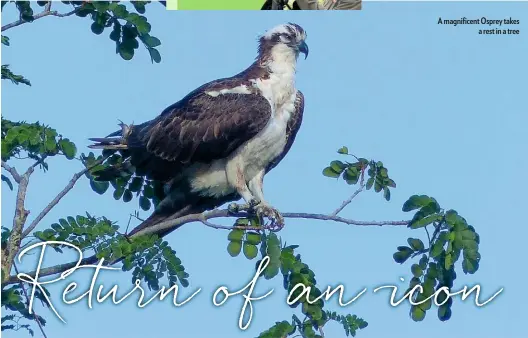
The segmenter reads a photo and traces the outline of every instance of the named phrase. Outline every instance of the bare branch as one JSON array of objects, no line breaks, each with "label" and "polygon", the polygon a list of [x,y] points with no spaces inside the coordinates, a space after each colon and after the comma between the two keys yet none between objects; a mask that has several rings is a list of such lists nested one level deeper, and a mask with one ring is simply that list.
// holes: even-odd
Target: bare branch
[{"label": "bare branch", "polygon": [[[48,338],[43,328],[43,326],[37,314],[34,310],[32,311],[34,319],[38,325],[42,334],[44,338]],[[21,280],[19,283],[20,287],[21,287],[26,299],[26,304],[29,309],[30,303],[30,298]],[[16,274],[18,275],[19,273],[18,269],[15,263],[13,263]]]},{"label": "bare branch", "polygon": [[[340,212],[347,206],[348,206],[357,195],[363,191],[365,186],[364,179],[364,174],[366,167],[363,167],[361,170],[360,186],[359,187],[352,195],[351,197],[344,201],[343,202],[331,215],[331,216],[335,216]],[[353,156],[357,159],[358,158],[353,155],[351,156]]]},{"label": "bare branch", "polygon": [[67,193],[71,190],[79,179],[84,175],[92,168],[102,163],[106,158],[102,158],[94,163],[92,166],[88,167],[81,171],[73,175],[72,179],[69,182],[64,188],[39,214],[24,231],[22,234],[22,238],[23,238],[30,234],[43,218],[54,208]]},{"label": "bare branch", "polygon": [[[133,237],[150,234],[156,234],[171,231],[187,223],[195,222],[199,222],[203,223],[211,219],[233,217],[246,217],[250,215],[246,212],[232,213],[228,210],[222,210],[216,209],[211,211],[201,214],[191,214],[172,220],[165,221],[144,229],[130,237]],[[289,212],[281,214],[285,218],[312,219],[317,220],[332,221],[349,225],[364,226],[382,226],[389,225],[396,226],[407,225],[410,221],[362,221],[344,218],[335,215],[331,215],[311,213],[294,213]],[[217,229],[225,229],[229,230],[239,228],[250,230],[254,230],[247,227],[234,226],[221,226],[208,223],[207,226]]]},{"label": "bare branch", "polygon": [[361,184],[359,188],[351,195],[351,197],[344,201],[343,202],[331,215],[331,216],[335,216],[340,212],[347,206],[351,203],[353,199],[363,191],[365,186],[364,184]]},{"label": "bare branch", "polygon": [[[33,16],[33,21],[30,21],[32,22],[41,18],[48,16],[65,17],[70,16],[78,12],[82,7],[82,6],[78,7],[71,11],[66,13],[60,13],[56,11],[51,11],[51,0],[46,6],[43,12],[37,14]],[[1,31],[3,32],[14,27],[30,22],[22,19],[19,20],[8,24],[7,24],[1,27]]]},{"label": "bare branch", "polygon": [[1,164],[2,168],[3,168],[11,174],[16,183],[20,184],[21,178],[17,171],[14,167],[9,166],[6,162],[2,161]]}]

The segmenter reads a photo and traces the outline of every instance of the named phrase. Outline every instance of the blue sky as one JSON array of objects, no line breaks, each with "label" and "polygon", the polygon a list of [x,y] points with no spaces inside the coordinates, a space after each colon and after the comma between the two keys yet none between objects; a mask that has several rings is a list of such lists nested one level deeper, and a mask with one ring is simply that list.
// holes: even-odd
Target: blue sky
[{"label": "blue sky", "polygon": [[[161,39],[162,64],[151,64],[146,50],[140,50],[132,61],[126,62],[113,53],[113,42],[105,36],[92,35],[88,18],[46,18],[7,31],[12,47],[2,48],[3,61],[32,81],[32,88],[3,83],[2,114],[11,120],[44,121],[74,141],[81,151],[87,151],[88,137],[101,136],[115,130],[118,119],[136,123],[148,120],[204,82],[236,73],[251,63],[255,55],[257,35],[278,24],[293,20],[307,30],[311,56],[299,62],[297,87],[305,93],[306,101],[304,124],[289,155],[266,179],[267,199],[282,211],[331,212],[355,189],[321,176],[321,169],[337,156],[335,151],[344,144],[356,155],[383,161],[398,186],[389,202],[371,191],[362,194],[343,212],[343,216],[364,220],[407,219],[400,208],[411,194],[430,194],[445,208],[456,208],[480,233],[482,262],[476,275],[459,275],[455,286],[481,284],[483,296],[489,296],[504,286],[504,292],[484,309],[455,299],[451,321],[440,323],[432,311],[422,323],[411,322],[406,305],[390,308],[387,293],[373,294],[372,289],[383,284],[399,284],[399,277],[410,278],[409,265],[400,266],[392,261],[393,252],[409,238],[423,233],[395,227],[361,227],[310,220],[290,220],[280,234],[288,243],[300,245],[299,252],[314,271],[321,286],[345,284],[348,299],[367,286],[367,294],[346,309],[330,304],[336,312],[356,314],[369,322],[369,327],[358,333],[358,337],[408,337],[424,331],[430,337],[520,337],[524,327],[526,272],[522,268],[527,230],[521,210],[526,204],[526,176],[528,161],[524,155],[528,105],[526,89],[528,46],[525,39],[527,4],[516,3],[367,3],[361,12],[166,12],[156,4],[147,11],[153,34]],[[170,301],[153,303],[144,309],[138,309],[133,298],[118,306],[106,302],[89,309],[85,301],[70,306],[61,305],[61,293],[66,284],[52,286],[53,301],[68,323],[64,324],[37,306],[37,311],[49,319],[45,329],[49,337],[116,337],[239,337],[256,336],[275,322],[300,313],[285,306],[282,280],[259,281],[255,296],[274,288],[273,295],[254,303],[253,322],[245,333],[236,327],[243,297],[235,297],[220,308],[213,307],[210,296],[221,284],[237,290],[251,279],[255,263],[242,257],[232,258],[226,253],[227,232],[190,223],[166,238],[189,271],[191,286],[180,291],[183,298],[202,287],[195,299],[180,309],[172,306]],[[63,216],[85,213],[104,215],[124,226],[138,204],[115,201],[110,194],[98,197],[83,180],[40,225],[44,228]],[[33,175],[26,206],[36,215],[80,168],[80,163],[52,160],[49,173]],[[437,26],[438,17],[455,20],[463,17],[520,18],[521,36],[478,36],[476,26]],[[104,272],[99,281],[107,285],[118,283],[124,292],[131,287],[129,273]],[[2,224],[11,224],[14,194],[2,186]],[[341,327],[333,323],[326,328],[327,337],[344,337]],[[87,288],[91,274],[79,272],[73,278]],[[46,265],[66,261],[64,256],[48,255]],[[12,9],[3,16],[4,23],[14,20]],[[6,337],[20,337],[21,333],[5,333]],[[34,267],[33,262],[27,261],[21,267]]]}]

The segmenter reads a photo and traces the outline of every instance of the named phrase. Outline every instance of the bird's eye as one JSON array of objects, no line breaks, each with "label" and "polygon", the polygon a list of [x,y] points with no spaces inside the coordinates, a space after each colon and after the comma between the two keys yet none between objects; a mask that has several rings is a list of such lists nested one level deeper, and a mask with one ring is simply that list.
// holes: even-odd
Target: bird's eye
[{"label": "bird's eye", "polygon": [[280,41],[284,43],[286,43],[290,42],[290,40],[286,35],[282,34],[279,37]]}]

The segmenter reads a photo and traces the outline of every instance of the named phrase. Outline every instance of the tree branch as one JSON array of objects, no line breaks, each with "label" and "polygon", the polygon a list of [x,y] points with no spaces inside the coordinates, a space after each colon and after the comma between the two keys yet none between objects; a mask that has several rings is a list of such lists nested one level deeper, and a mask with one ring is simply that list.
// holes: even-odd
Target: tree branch
[{"label": "tree branch", "polygon": [[[234,226],[221,226],[212,224],[206,221],[211,219],[233,217],[246,217],[250,215],[246,212],[231,213],[229,210],[222,210],[216,209],[208,212],[197,214],[191,214],[172,220],[165,221],[144,229],[138,232],[131,237],[141,236],[142,235],[162,233],[171,231],[187,223],[195,222],[208,223],[207,226],[217,229],[225,229],[229,230],[237,228],[252,230],[247,227]],[[281,215],[286,218],[310,219],[328,221],[332,221],[349,225],[364,226],[382,226],[389,225],[396,226],[407,225],[410,221],[362,221],[344,218],[339,216],[333,215],[310,213],[299,213],[287,212]]]},{"label": "tree branch", "polygon": [[[197,222],[216,229],[230,230],[234,229],[255,230],[263,230],[261,228],[242,226],[224,226],[212,224],[207,220],[218,218],[243,217],[251,216],[246,212],[241,212],[233,213],[225,209],[222,210],[217,209],[204,213],[187,215],[176,219],[163,222],[142,230],[129,237],[134,238],[142,235],[162,233],[167,233],[178,228],[187,223]],[[404,226],[408,225],[409,221],[363,221],[344,218],[339,216],[313,213],[301,213],[290,212],[281,214],[285,218],[310,219],[335,222],[349,225],[364,226]],[[68,263],[41,269],[38,273],[39,277],[43,277],[58,274],[77,266],[77,261]],[[94,254],[93,256],[86,258],[81,261],[80,265],[93,264],[98,261]],[[3,283],[7,285],[18,282],[17,276],[10,276],[10,278]],[[27,274],[34,277],[38,271],[33,271]]]},{"label": "tree branch", "polygon": [[37,14],[33,16],[33,21],[28,21],[21,19],[17,21],[7,24],[1,27],[1,31],[3,32],[14,27],[27,23],[32,22],[38,19],[48,16],[65,17],[70,16],[76,13],[83,7],[81,6],[80,6],[69,12],[65,13],[59,13],[56,11],[51,11],[51,0],[46,6],[43,12]]},{"label": "tree branch", "polygon": [[92,166],[88,167],[81,171],[73,175],[72,179],[69,182],[64,188],[39,214],[24,231],[22,234],[22,238],[23,238],[30,234],[43,218],[54,208],[67,193],[71,190],[79,179],[84,175],[92,168],[102,163],[106,158],[102,158],[94,163]]},{"label": "tree branch", "polygon": [[11,174],[16,183],[20,184],[21,180],[21,176],[20,176],[15,168],[8,165],[6,162],[2,161],[1,164],[2,168],[3,168]]},{"label": "tree branch", "polygon": [[5,276],[9,276],[15,256],[19,249],[22,238],[21,235],[24,225],[29,214],[29,210],[26,210],[24,205],[29,179],[35,168],[32,165],[21,178],[20,178],[16,200],[15,213],[13,220],[13,227],[6,248],[2,250],[2,269]]}]

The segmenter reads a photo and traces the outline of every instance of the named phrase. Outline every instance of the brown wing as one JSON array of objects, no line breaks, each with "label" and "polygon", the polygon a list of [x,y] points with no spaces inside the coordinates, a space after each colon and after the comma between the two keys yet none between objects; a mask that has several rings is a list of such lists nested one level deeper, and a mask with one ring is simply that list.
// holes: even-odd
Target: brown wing
[{"label": "brown wing", "polygon": [[295,102],[295,110],[292,115],[288,123],[286,133],[287,141],[286,139],[286,144],[282,153],[267,166],[266,172],[268,172],[277,166],[279,163],[286,155],[289,151],[293,143],[302,123],[303,114],[304,110],[304,96],[302,92],[298,90]]},{"label": "brown wing", "polygon": [[218,81],[202,86],[180,101],[164,110],[158,118],[138,126],[133,126],[126,143],[131,156],[131,161],[141,174],[155,174],[156,179],[170,178],[178,170],[196,162],[209,163],[216,159],[224,158],[263,129],[271,116],[271,108],[268,101],[262,96],[255,93],[251,94],[239,94],[229,93],[212,96],[205,93],[220,89],[228,85],[232,88],[238,86],[230,82],[224,83]]}]

